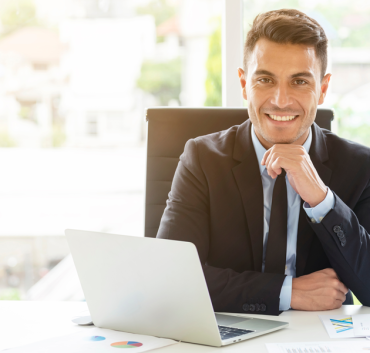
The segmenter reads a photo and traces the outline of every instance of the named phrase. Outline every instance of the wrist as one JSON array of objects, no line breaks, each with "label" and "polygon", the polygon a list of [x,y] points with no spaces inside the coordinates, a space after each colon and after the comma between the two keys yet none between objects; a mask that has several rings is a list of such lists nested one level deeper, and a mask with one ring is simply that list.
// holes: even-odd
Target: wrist
[{"label": "wrist", "polygon": [[304,277],[307,277],[305,276],[301,277],[292,279],[292,290],[291,301],[290,305],[292,309],[301,310],[305,310],[305,304],[307,300],[307,289],[309,288],[305,288],[304,283]]},{"label": "wrist", "polygon": [[328,190],[329,189],[325,186],[324,188],[319,188],[321,189],[319,193],[316,196],[315,194],[315,198],[309,200],[305,200],[310,206],[310,208],[313,208],[320,204],[322,202],[323,202],[326,197]]},{"label": "wrist", "polygon": [[302,291],[295,289],[292,288],[292,293],[290,307],[293,309],[298,309],[301,307],[302,295]]}]

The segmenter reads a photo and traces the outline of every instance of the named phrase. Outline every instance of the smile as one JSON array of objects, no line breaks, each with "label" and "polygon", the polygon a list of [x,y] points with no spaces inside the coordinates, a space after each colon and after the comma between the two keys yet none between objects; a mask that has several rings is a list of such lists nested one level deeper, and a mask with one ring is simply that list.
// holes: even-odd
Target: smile
[{"label": "smile", "polygon": [[297,115],[293,115],[279,116],[280,115],[265,114],[273,120],[278,121],[289,121],[294,119],[299,116]]}]

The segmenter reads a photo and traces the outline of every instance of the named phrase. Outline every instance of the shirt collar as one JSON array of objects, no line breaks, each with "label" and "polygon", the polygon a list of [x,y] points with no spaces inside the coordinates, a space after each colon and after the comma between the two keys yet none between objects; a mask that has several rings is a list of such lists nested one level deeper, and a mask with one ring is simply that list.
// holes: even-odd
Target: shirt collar
[{"label": "shirt collar", "polygon": [[[265,169],[265,166],[261,164],[262,159],[266,151],[267,151],[260,142],[257,137],[255,133],[253,124],[252,123],[251,132],[252,140],[255,151],[257,156],[260,172],[261,176]],[[309,134],[303,146],[307,152],[308,153],[310,149],[312,141],[312,136],[311,127],[309,130]]]}]

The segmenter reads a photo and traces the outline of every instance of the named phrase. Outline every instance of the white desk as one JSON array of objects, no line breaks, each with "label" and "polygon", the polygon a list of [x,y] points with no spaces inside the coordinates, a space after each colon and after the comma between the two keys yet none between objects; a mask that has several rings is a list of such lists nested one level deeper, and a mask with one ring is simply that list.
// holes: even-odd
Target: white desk
[{"label": "white desk", "polygon": [[[85,302],[22,302],[0,301],[0,350],[37,341],[84,330],[86,328],[75,325],[71,322],[71,317],[79,314],[88,308]],[[288,328],[236,344],[221,348],[203,346],[184,343],[163,348],[155,352],[181,353],[200,352],[250,352],[254,353],[267,352],[265,343],[272,342],[315,341],[331,341],[318,316],[319,312],[309,312],[289,311],[283,313],[279,317],[251,315],[252,316],[268,318],[274,320],[286,321],[291,324]],[[354,306],[343,306],[342,308],[334,311],[320,313],[333,315],[342,314],[348,315],[357,314],[370,314],[370,307]],[[356,338],[353,340],[364,340],[364,338]]]}]

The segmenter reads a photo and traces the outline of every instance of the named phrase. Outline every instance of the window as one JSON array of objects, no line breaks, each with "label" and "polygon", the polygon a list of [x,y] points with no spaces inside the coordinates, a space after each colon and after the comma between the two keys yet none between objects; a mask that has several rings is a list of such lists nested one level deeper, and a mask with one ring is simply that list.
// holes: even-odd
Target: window
[{"label": "window", "polygon": [[157,105],[187,106],[221,105],[221,56],[220,35],[222,0],[105,0],[3,0],[0,4],[0,147],[2,168],[0,182],[0,299],[74,300],[83,298],[63,234],[65,228],[72,228],[142,236],[144,227],[145,147],[145,107]]}]

